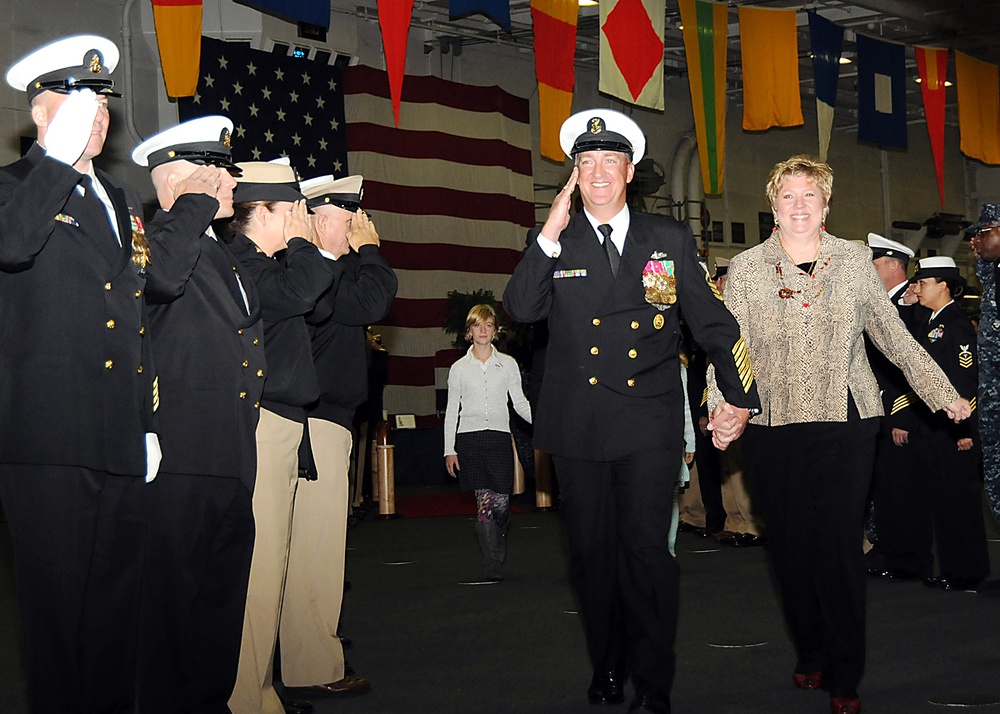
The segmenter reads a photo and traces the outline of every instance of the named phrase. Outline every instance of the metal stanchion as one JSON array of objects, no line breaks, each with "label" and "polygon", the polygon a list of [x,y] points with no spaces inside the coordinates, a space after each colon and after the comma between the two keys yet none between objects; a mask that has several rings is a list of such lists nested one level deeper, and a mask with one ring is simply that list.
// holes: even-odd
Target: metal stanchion
[{"label": "metal stanchion", "polygon": [[514,470],[512,494],[517,495],[524,493],[526,487],[524,470],[518,454],[516,442],[512,435],[512,444],[514,460]]},{"label": "metal stanchion", "polygon": [[374,441],[376,453],[375,461],[377,470],[377,476],[379,512],[377,518],[382,519],[391,519],[400,517],[395,508],[394,469],[394,446],[389,443],[389,431],[387,423],[383,421],[377,427]]},{"label": "metal stanchion", "polygon": [[535,449],[534,455],[536,490],[536,510],[545,511],[551,510],[553,506],[552,497],[552,460],[549,454]]}]

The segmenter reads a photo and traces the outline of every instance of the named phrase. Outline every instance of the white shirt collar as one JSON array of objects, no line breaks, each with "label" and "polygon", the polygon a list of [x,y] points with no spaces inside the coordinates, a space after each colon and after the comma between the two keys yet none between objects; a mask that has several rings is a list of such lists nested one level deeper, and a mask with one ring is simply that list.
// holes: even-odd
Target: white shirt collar
[{"label": "white shirt collar", "polygon": [[955,301],[951,300],[947,304],[943,306],[938,310],[932,313],[928,321],[928,322],[932,321],[946,308]]},{"label": "white shirt collar", "polygon": [[[625,240],[630,224],[630,214],[627,204],[613,217],[606,223],[612,227],[611,240],[618,249],[620,255],[622,254]],[[598,237],[603,246],[603,236],[598,229],[598,226],[603,224],[585,209],[584,214]]]}]

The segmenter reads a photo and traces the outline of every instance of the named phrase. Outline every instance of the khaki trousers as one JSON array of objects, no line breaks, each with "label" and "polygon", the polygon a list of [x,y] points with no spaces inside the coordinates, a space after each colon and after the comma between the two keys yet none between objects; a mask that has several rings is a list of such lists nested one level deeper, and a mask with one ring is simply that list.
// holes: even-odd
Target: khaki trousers
[{"label": "khaki trousers", "polygon": [[296,494],[284,600],[280,622],[282,680],[287,687],[309,686],[336,681],[344,678],[344,654],[337,632],[343,597],[347,518],[349,503],[348,473],[353,434],[347,429],[328,420],[309,418],[308,424],[313,455],[318,475],[316,481],[302,481]]},{"label": "khaki trousers", "polygon": [[256,434],[258,464],[253,501],[253,511],[256,529],[236,686],[229,701],[229,706],[233,714],[284,714],[284,710],[272,684],[273,661],[288,557],[292,511],[298,480],[298,450],[302,435],[303,425],[262,408]]}]

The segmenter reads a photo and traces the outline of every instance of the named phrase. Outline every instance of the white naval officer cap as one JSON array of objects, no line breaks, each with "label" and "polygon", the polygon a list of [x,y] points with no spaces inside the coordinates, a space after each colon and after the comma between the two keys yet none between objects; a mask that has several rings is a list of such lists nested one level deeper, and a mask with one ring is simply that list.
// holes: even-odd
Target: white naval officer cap
[{"label": "white naval officer cap", "polygon": [[882,257],[892,257],[903,260],[905,262],[910,258],[914,257],[914,251],[900,243],[886,238],[878,234],[869,232],[868,235],[868,245],[871,249],[873,254],[873,260]]},{"label": "white naval officer cap", "polygon": [[225,168],[235,175],[239,175],[239,170],[232,160],[231,139],[233,124],[228,117],[213,115],[194,119],[169,128],[140,143],[132,152],[132,159],[137,165],[147,167],[151,170],[160,165],[175,161],[184,160],[200,165],[211,165]]},{"label": "white naval officer cap", "polygon": [[324,206],[332,206],[353,212],[360,208],[363,192],[362,184],[364,178],[360,175],[353,175],[336,180],[331,174],[303,181],[300,185],[301,192],[307,198],[307,206],[312,209]]},{"label": "white naval officer cap", "polygon": [[283,157],[266,162],[240,162],[235,165],[242,173],[237,178],[237,184],[234,194],[234,204],[266,201],[296,202],[305,198],[299,190],[299,181],[296,172],[291,166],[288,158]]},{"label": "white naval officer cap", "polygon": [[26,91],[29,103],[39,94],[45,91],[52,91],[65,94],[75,90],[88,88],[96,93],[112,96],[121,96],[114,91],[115,82],[110,76],[118,64],[120,56],[118,48],[112,41],[98,35],[75,35],[51,42],[26,55],[11,66],[6,75],[6,81],[15,90]]},{"label": "white naval officer cap", "polygon": [[646,143],[645,136],[636,122],[624,114],[615,110],[598,108],[581,111],[571,116],[563,122],[560,131],[560,146],[566,155],[573,156],[586,151],[615,151],[626,153],[633,163],[638,163],[645,153]]}]

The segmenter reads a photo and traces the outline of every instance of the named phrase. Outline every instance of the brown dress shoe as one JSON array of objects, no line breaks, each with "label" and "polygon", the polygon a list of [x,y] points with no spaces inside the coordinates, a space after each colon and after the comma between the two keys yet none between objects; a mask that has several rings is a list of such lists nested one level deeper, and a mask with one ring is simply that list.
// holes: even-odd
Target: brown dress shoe
[{"label": "brown dress shoe", "polygon": [[831,700],[831,714],[861,714],[861,706],[860,699],[854,698],[850,699],[834,697]]},{"label": "brown dress shoe", "polygon": [[819,671],[809,673],[793,673],[793,682],[796,687],[802,689],[817,689],[821,687],[822,681],[822,673]]},{"label": "brown dress shoe", "polygon": [[338,681],[316,685],[301,687],[285,687],[286,691],[290,694],[308,699],[319,697],[333,697],[358,695],[368,692],[371,687],[370,683],[366,678],[351,674]]}]

